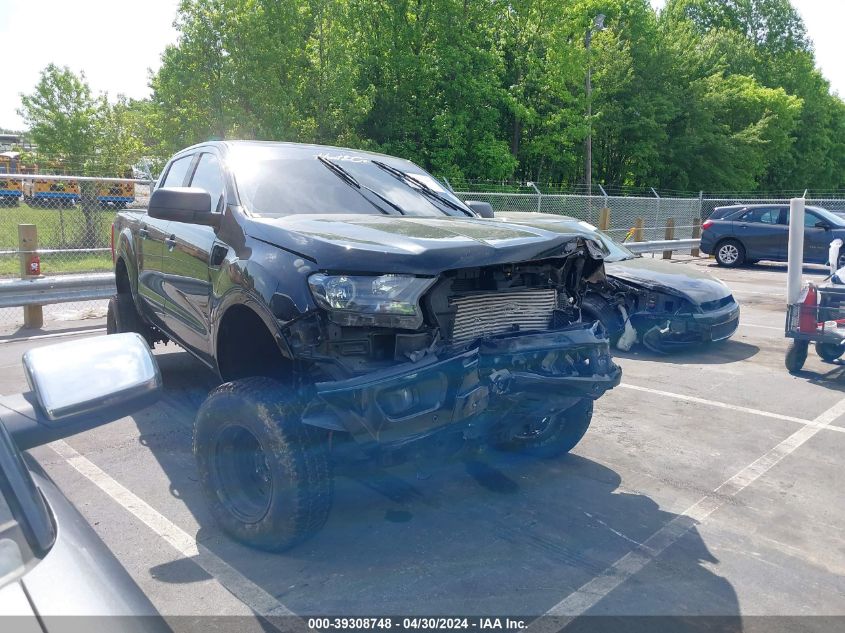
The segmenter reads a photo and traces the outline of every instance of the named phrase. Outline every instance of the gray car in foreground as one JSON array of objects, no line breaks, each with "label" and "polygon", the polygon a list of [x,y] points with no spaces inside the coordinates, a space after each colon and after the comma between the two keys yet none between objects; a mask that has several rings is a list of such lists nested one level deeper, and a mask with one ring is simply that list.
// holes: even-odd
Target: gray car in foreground
[{"label": "gray car in foreground", "polygon": [[0,398],[0,612],[3,631],[110,630],[143,633],[170,631],[155,609],[89,525],[33,459],[23,457],[22,451],[118,419],[154,401],[160,389],[161,376],[145,341],[135,334],[79,340],[31,350],[23,359],[32,392]]}]

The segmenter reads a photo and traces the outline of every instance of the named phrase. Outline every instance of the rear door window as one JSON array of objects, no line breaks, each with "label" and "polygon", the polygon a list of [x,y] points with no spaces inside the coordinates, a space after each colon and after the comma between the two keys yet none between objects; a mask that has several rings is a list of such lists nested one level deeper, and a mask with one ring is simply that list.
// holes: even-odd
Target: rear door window
[{"label": "rear door window", "polygon": [[190,155],[178,159],[173,161],[168,169],[167,174],[161,186],[164,187],[179,187],[184,186],[185,178],[191,165],[192,160],[194,156]]}]

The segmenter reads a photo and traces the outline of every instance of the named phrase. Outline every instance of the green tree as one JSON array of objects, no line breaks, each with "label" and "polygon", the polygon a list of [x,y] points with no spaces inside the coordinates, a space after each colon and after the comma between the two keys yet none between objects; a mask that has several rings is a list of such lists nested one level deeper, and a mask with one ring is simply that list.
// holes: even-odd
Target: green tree
[{"label": "green tree", "polygon": [[21,95],[21,106],[17,113],[23,118],[29,129],[28,135],[38,147],[40,155],[64,163],[65,168],[78,169],[82,167],[82,161],[93,155],[96,142],[97,130],[96,121],[104,105],[104,100],[93,95],[83,74],[77,75],[67,67],[59,67],[51,63],[41,71],[40,78],[33,92]]},{"label": "green tree", "polygon": [[120,95],[114,103],[101,108],[95,120],[95,152],[86,165],[86,173],[114,177],[123,176],[130,167],[149,154],[149,148],[145,142],[145,138],[147,130],[146,109],[144,102],[131,101]]},{"label": "green tree", "polygon": [[799,50],[808,51],[810,46],[802,19],[789,0],[668,0],[663,14],[676,20],[683,19],[690,20],[703,34],[718,29],[728,30],[740,33],[756,46],[769,54],[778,54],[783,52]]}]

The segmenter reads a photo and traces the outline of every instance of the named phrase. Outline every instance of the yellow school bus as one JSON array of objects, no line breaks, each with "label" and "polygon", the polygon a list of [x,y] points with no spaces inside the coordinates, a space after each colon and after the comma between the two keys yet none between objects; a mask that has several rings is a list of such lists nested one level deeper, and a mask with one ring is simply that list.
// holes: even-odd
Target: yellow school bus
[{"label": "yellow school bus", "polygon": [[[23,197],[25,202],[30,205],[45,206],[75,206],[81,198],[81,192],[79,182],[71,177],[58,179],[37,178],[24,180],[23,185]],[[37,167],[33,167],[26,171],[33,174],[39,173]]]},{"label": "yellow school bus", "polygon": [[[97,191],[97,200],[102,208],[112,206],[119,209],[125,208],[128,203],[134,202],[135,198],[135,182],[105,182],[98,184]],[[127,170],[124,174],[124,178],[132,178],[132,170]]]},{"label": "yellow school bus", "polygon": [[20,173],[20,156],[18,152],[7,151],[0,154],[0,204],[11,205],[17,205],[22,194],[22,184],[20,180],[12,179],[7,177],[8,174],[13,174]]}]

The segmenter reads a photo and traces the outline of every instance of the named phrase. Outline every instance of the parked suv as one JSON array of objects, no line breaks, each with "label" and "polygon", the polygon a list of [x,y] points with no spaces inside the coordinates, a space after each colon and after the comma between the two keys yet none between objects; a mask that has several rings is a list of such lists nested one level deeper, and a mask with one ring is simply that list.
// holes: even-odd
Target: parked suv
[{"label": "parked suv", "polygon": [[175,155],[166,167],[145,211],[121,211],[113,225],[117,295],[109,302],[108,331],[137,331],[150,342],[173,340],[228,381],[209,395],[195,421],[194,452],[213,514],[227,532],[252,546],[276,550],[289,547],[320,527],[328,516],[332,495],[332,469],[338,463],[362,458],[384,464],[454,451],[468,443],[491,443],[499,447],[550,456],[572,450],[590,425],[594,400],[619,383],[621,372],[610,357],[607,337],[600,323],[582,319],[581,302],[589,277],[602,274],[606,250],[585,227],[564,231],[481,218],[415,164],[397,158],[349,149],[280,143],[218,142],[194,146]]},{"label": "parked suv", "polygon": [[[789,204],[756,204],[718,207],[702,225],[701,249],[704,253],[713,255],[719,265],[729,267],[755,263],[760,260],[786,261],[789,227]],[[808,263],[827,264],[830,241],[837,238],[845,239],[845,219],[823,208],[808,205],[805,211],[804,262]],[[845,265],[845,253],[842,254],[839,266]]]}]

